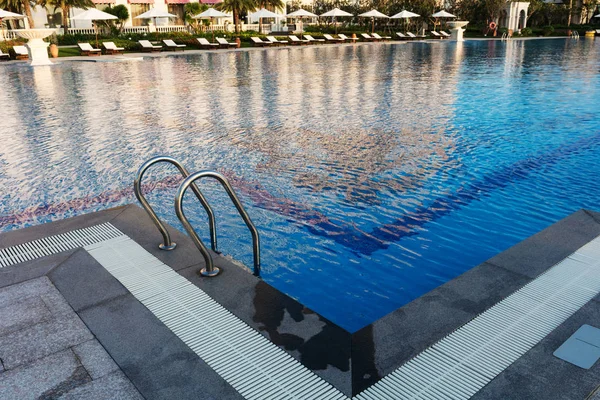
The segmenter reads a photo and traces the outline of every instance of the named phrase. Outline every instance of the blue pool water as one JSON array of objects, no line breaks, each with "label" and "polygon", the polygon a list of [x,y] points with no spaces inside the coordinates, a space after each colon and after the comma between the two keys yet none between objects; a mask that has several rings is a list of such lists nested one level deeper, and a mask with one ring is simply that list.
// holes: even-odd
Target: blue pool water
[{"label": "blue pool water", "polygon": [[[3,114],[0,135],[0,232],[133,202],[131,186],[136,168],[152,155],[169,154],[181,159],[190,170],[215,169],[228,174],[262,235],[263,279],[350,331],[357,330],[582,207],[600,210],[600,162],[600,42],[561,40],[497,42],[381,44],[194,55],[121,63],[64,63],[52,67],[0,66],[0,108]],[[251,239],[225,195],[211,182],[202,185],[218,214],[220,249],[251,266]],[[173,209],[173,170],[163,167],[147,176],[153,188],[149,198],[166,221],[178,226]],[[207,240],[206,219],[191,197],[185,201],[189,215]]]}]

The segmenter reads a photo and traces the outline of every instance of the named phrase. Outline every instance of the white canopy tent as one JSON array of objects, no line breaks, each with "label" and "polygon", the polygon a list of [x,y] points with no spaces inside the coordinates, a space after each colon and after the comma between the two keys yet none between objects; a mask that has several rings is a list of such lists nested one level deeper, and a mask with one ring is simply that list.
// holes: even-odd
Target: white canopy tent
[{"label": "white canopy tent", "polygon": [[438,18],[456,18],[456,16],[445,11],[446,10],[442,10],[438,12],[431,15],[433,16],[431,17],[435,18],[434,25],[434,31],[436,26],[439,24],[437,21]]},{"label": "white canopy tent", "polygon": [[159,18],[177,18],[177,16],[168,12],[154,8],[150,9],[150,10],[135,17],[135,19],[152,19],[153,21],[154,26],[156,26],[156,19]]},{"label": "white canopy tent", "polygon": [[4,31],[2,28],[2,24],[3,20],[19,19],[23,19],[26,17],[23,15],[7,11],[0,9],[0,37],[3,38],[5,37]]},{"label": "white canopy tent", "polygon": [[[335,8],[325,13],[320,15],[322,17],[332,17],[332,22],[335,22],[336,17],[353,17],[353,14],[344,11],[338,8]],[[335,25],[336,33],[337,35],[337,24]]]},{"label": "white canopy tent", "polygon": [[389,18],[394,19],[405,19],[405,30],[409,30],[407,28],[409,18],[413,18],[420,17],[420,15],[406,10],[401,11],[401,12],[394,15]]},{"label": "white canopy tent", "polygon": [[[73,17],[72,20],[85,20],[94,22],[95,21],[99,21],[114,20],[119,19],[115,16],[99,10],[95,8],[91,8]],[[97,24],[94,24],[96,35],[96,48],[98,48],[98,31]]]},{"label": "white canopy tent", "polygon": [[[210,19],[212,24],[215,18],[222,18],[229,17],[229,15],[213,8],[210,8],[205,11],[197,15],[192,17],[194,19]],[[214,30],[212,30],[213,38],[213,43],[214,41]]]},{"label": "white canopy tent", "polygon": [[442,10],[438,12],[433,14],[432,13],[432,17],[437,18],[456,18],[456,16],[445,11],[446,10]]},{"label": "white canopy tent", "polygon": [[259,21],[260,28],[258,29],[262,30],[262,19],[265,18],[277,18],[275,19],[283,18],[284,16],[280,14],[275,13],[265,9],[266,8],[262,8],[262,9],[256,12],[249,15],[248,18],[254,19],[258,19]]},{"label": "white canopy tent", "polygon": [[[300,10],[295,11],[286,15],[289,17],[293,17],[302,20],[302,18],[316,18],[319,16],[311,12],[307,11],[303,9],[298,9]],[[302,39],[303,32],[304,30],[302,29],[301,36]]]},{"label": "white canopy tent", "polygon": [[367,12],[357,15],[360,17],[368,17],[372,18],[372,34],[374,31],[374,22],[375,18],[389,18],[390,17],[382,13],[375,9],[374,9]]}]

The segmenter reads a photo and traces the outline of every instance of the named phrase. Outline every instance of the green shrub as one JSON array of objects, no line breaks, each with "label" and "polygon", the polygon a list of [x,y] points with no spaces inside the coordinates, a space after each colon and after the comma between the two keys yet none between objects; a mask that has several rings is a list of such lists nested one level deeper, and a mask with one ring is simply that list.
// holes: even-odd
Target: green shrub
[{"label": "green shrub", "polygon": [[554,32],[554,27],[549,25],[542,28],[543,35],[545,36],[549,36],[553,34]]},{"label": "green shrub", "polygon": [[525,28],[521,29],[521,35],[524,36],[532,36],[533,34],[533,30],[530,28]]}]

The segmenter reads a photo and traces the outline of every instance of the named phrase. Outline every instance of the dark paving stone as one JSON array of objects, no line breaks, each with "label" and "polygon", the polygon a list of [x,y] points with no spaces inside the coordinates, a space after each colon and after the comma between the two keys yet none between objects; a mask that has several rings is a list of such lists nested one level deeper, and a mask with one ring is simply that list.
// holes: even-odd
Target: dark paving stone
[{"label": "dark paving stone", "polygon": [[49,321],[37,324],[28,328],[5,335],[0,336],[0,356],[6,369],[10,370],[20,365],[29,363],[35,360],[56,352],[76,345],[93,338],[93,337],[79,318],[75,315],[61,315]]},{"label": "dark paving stone", "polygon": [[92,380],[69,348],[57,353],[50,355],[31,364],[0,374],[0,399],[6,400],[49,399],[54,398]]},{"label": "dark paving stone", "polygon": [[584,210],[580,210],[503,252],[492,258],[488,262],[514,272],[534,278],[568,256],[591,240],[600,235],[600,217],[595,213]]},{"label": "dark paving stone", "polygon": [[54,268],[59,265],[71,256],[77,250],[74,249],[27,262],[13,265],[8,267],[0,268],[0,288],[10,286],[22,282],[41,277],[45,275]]},{"label": "dark paving stone", "polygon": [[129,293],[125,287],[124,287],[85,250],[79,249],[67,260],[48,274],[48,276],[74,310],[78,311],[97,304]]},{"label": "dark paving stone", "polygon": [[131,295],[126,295],[86,309],[80,312],[80,315],[99,341],[142,395],[148,399],[241,399],[242,397],[207,365],[149,311]]},{"label": "dark paving stone", "polygon": [[600,384],[600,364],[598,363],[588,370],[580,368],[553,355],[554,351],[576,331],[584,324],[600,327],[600,303],[593,301],[588,303],[582,308],[493,380],[472,398],[478,400],[491,399],[584,399]]},{"label": "dark paving stone", "polygon": [[125,376],[122,372],[118,371],[97,380],[93,381],[78,387],[59,397],[60,400],[74,399],[97,400],[110,400],[114,399],[125,400],[143,400],[142,396]]},{"label": "dark paving stone", "polygon": [[40,225],[25,228],[7,232],[0,235],[0,248],[3,248],[62,233],[95,225],[109,221],[125,210],[127,206],[122,206],[102,211],[85,214],[78,216]]},{"label": "dark paving stone", "polygon": [[118,366],[98,341],[94,339],[80,344],[72,348],[81,363],[88,372],[92,379],[96,380],[115,371],[119,370]]}]

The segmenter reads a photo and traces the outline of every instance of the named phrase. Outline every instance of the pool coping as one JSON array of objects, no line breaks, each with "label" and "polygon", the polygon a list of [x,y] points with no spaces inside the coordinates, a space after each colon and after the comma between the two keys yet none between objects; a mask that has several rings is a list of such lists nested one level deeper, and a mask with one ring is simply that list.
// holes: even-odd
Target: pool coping
[{"label": "pool coping", "polygon": [[[186,236],[170,227],[174,239],[178,244],[178,250],[166,253],[157,248],[160,236],[143,211],[134,204],[11,232],[0,235],[0,248],[17,244],[54,234],[108,221],[201,289],[234,314],[348,396],[358,394],[436,342],[527,283],[586,243],[600,234],[600,214],[584,210],[578,211],[450,281],[352,334],[282,293],[225,258],[215,255],[216,264],[225,272],[216,279],[201,278],[196,272],[204,265],[192,243]],[[47,274],[61,292],[96,336],[143,394],[152,392],[137,385],[148,380],[159,382],[151,370],[141,378],[132,372],[131,360],[142,361],[135,347],[125,348],[111,339],[116,330],[129,337],[122,324],[126,321],[137,326],[157,325],[147,313],[138,311],[139,315],[129,314],[127,318],[120,318],[117,310],[143,307],[113,278],[104,276],[102,267],[81,250],[74,250],[0,270],[0,287]],[[200,375],[217,379],[205,370],[208,366],[195,363],[186,355],[185,362]],[[225,399],[236,395],[217,384]],[[164,384],[177,376],[164,372]],[[182,386],[193,387],[202,380]],[[173,344],[179,355],[184,350]],[[116,314],[114,322],[105,316]],[[98,282],[102,283],[103,290],[98,290]],[[97,322],[99,314],[105,322]]]}]

